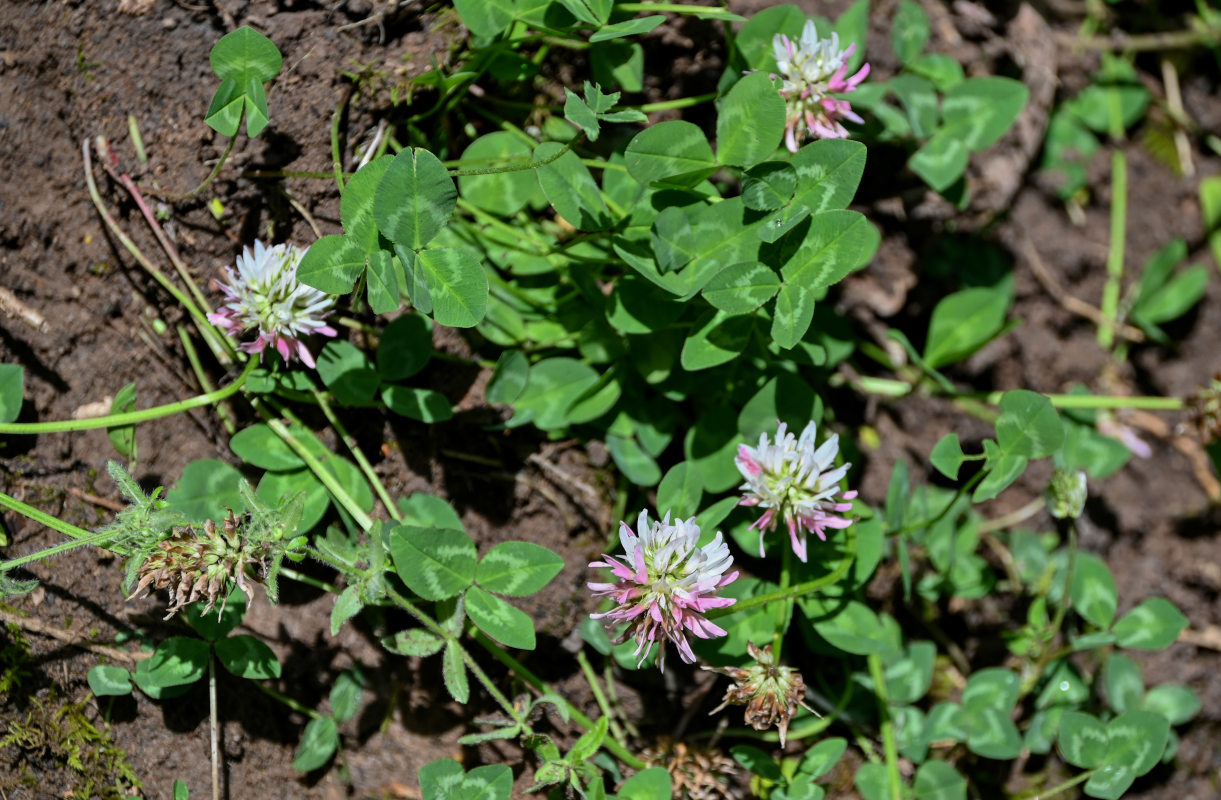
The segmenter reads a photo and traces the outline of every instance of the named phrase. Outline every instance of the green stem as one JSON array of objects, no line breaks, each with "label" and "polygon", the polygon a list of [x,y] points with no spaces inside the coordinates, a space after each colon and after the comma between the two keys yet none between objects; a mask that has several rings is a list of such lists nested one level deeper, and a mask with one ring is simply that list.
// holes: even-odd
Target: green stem
[{"label": "green stem", "polygon": [[342,160],[339,145],[339,130],[343,112],[347,99],[346,95],[337,106],[332,116],[330,133],[333,167],[333,173],[341,196],[345,187],[343,177]]},{"label": "green stem", "polygon": [[908,524],[902,527],[886,533],[887,536],[897,536],[934,526],[942,520],[965,494],[977,485],[988,474],[981,471],[964,484],[959,486],[953,498],[932,519]]},{"label": "green stem", "polygon": [[72,525],[3,493],[0,493],[0,506],[7,508],[75,539],[83,539],[93,536],[92,532]]},{"label": "green stem", "polygon": [[1114,342],[1114,329],[1118,322],[1118,304],[1124,269],[1127,195],[1127,169],[1125,154],[1116,147],[1112,155],[1112,190],[1110,242],[1107,264],[1107,281],[1104,287],[1100,309],[1105,323],[1100,326],[1097,339],[1099,346],[1105,350],[1110,350]]},{"label": "green stem", "polygon": [[[775,628],[773,638],[772,651],[777,664],[780,660],[784,635],[787,630],[795,600],[791,596],[776,604],[774,623]],[[779,586],[779,592],[786,592],[791,584],[791,574],[793,553],[791,547],[786,547],[783,552]]]},{"label": "green stem", "polygon": [[[336,500],[352,517],[355,522],[364,530],[371,528],[374,521],[356,502],[331,472],[325,469],[321,462],[313,453],[294,437],[293,433],[277,418],[264,407],[262,402],[255,401],[255,408],[271,429],[296,453]],[[266,402],[280,414],[295,424],[299,430],[312,437],[312,433],[294,415],[281,405],[268,397]]]},{"label": "green stem", "polygon": [[[187,329],[181,325],[176,326],[180,340],[192,369],[202,389],[209,393],[216,391],[202,366],[197,350],[191,340]],[[236,432],[236,425],[230,413],[229,407],[224,403],[216,403],[216,411],[229,435],[233,436]]]},{"label": "green stem", "polygon": [[873,682],[876,695],[890,796],[891,800],[901,800],[903,787],[898,765],[898,755],[894,725],[889,711],[888,694],[881,657],[875,653],[867,657],[869,671]]},{"label": "green stem", "polygon": [[227,145],[214,168],[201,184],[185,194],[172,194],[153,189],[145,189],[147,194],[172,201],[178,201],[191,198],[205,190],[217,177],[226,162],[234,147],[237,136],[229,137]]},{"label": "green stem", "polygon": [[185,400],[143,410],[77,420],[66,420],[38,423],[0,423],[0,434],[34,434],[68,432],[131,425],[176,414],[189,409],[216,404],[234,395],[241,389],[258,362],[252,358],[246,364],[243,371],[235,381],[224,388]]},{"label": "green stem", "polygon": [[1019,796],[1018,800],[1027,800],[1033,798],[1040,800],[1052,797],[1077,785],[1088,780],[1096,771],[1096,769],[1091,769],[1049,789],[1036,789]]},{"label": "green stem", "polygon": [[[114,540],[116,536],[115,532],[93,533],[79,529],[75,529],[85,535],[69,534],[75,538],[48,548],[0,563],[0,574],[30,563],[54,556],[85,545]],[[0,505],[12,507],[8,501],[18,503],[6,495],[0,494]],[[62,527],[47,525],[63,532],[67,533]],[[67,525],[61,521],[58,525]]]},{"label": "green stem", "polygon": [[343,591],[334,585],[288,567],[281,566],[279,574],[284,577],[329,593],[338,595]]},{"label": "green stem", "polygon": [[365,477],[377,493],[391,517],[397,521],[402,521],[403,517],[393,502],[383,483],[374,471],[372,466],[359,447],[357,443],[342,424],[331,407],[326,394],[318,389],[314,389],[314,397],[323,413],[353,456]]},{"label": "green stem", "polygon": [[727,608],[713,609],[706,612],[705,617],[711,620],[765,606],[771,603],[795,599],[838,582],[846,575],[855,559],[856,547],[855,529],[848,527],[846,535],[847,540],[845,555],[832,573],[817,579],[753,597],[742,599]]},{"label": "green stem", "polygon": [[[565,706],[571,718],[587,729],[592,729],[595,722],[561,696],[501,647],[493,642],[480,632],[476,631],[474,637],[490,654],[516,674],[521,679],[543,694],[551,694]],[[634,769],[644,769],[647,765],[613,737],[608,736],[603,742],[603,746],[628,766]]]},{"label": "green stem", "polygon": [[623,732],[613,713],[607,698],[583,648],[577,652],[577,660],[584,676],[604,717],[606,717],[611,734],[617,739],[624,739]]},{"label": "green stem", "polygon": [[114,219],[103,202],[93,174],[92,159],[88,140],[83,140],[82,150],[86,183],[91,199],[107,228],[148,274],[155,280],[185,308],[220,362],[227,365],[233,363],[232,347],[224,337],[218,337],[219,345],[202,332],[214,328],[191,299],[173,284],[163,272],[152,263],[126,234]]},{"label": "green stem", "polygon": [[559,151],[546,158],[515,164],[504,165],[497,167],[483,169],[461,170],[449,170],[449,176],[456,177],[497,174],[533,170],[552,163],[570,151],[583,139],[583,135],[579,135],[563,145]]},{"label": "green stem", "polygon": [[687,108],[717,99],[717,93],[713,92],[672,100],[652,103],[631,107],[644,113],[650,113],[660,111]]},{"label": "green stem", "polygon": [[262,692],[283,704],[293,710],[312,719],[322,718],[323,714],[267,686],[261,681],[256,680],[250,682]]}]

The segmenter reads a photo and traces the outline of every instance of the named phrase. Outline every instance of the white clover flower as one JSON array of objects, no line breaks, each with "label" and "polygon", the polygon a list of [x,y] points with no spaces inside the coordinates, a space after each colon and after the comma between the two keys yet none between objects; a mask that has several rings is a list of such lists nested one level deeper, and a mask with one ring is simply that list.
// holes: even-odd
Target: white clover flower
[{"label": "white clover flower", "polygon": [[[760,529],[760,556],[764,555],[763,536],[777,525],[777,517],[783,517],[788,527],[794,552],[803,563],[807,560],[806,533],[812,532],[825,541],[825,529],[841,529],[849,526],[851,521],[837,515],[851,508],[851,504],[837,501],[834,496],[840,493],[839,483],[851,465],[834,466],[838,451],[838,435],[833,435],[820,447],[815,448],[816,424],[810,421],[798,439],[787,430],[786,423],[780,422],[774,443],[763,433],[756,448],[741,445],[735,461],[746,482],[740,488],[744,495],[739,505],[762,507],[766,511],[751,527]],[[856,490],[840,494],[840,500],[850,500],[856,496]]]},{"label": "white clover flower", "polygon": [[[734,560],[719,531],[710,543],[698,548],[700,530],[694,519],[670,521],[669,513],[660,521],[649,524],[647,509],[639,515],[636,534],[625,522],[621,522],[620,539],[625,554],[621,560],[605,555],[604,560],[590,563],[590,568],[611,568],[618,581],[614,583],[589,582],[588,586],[597,597],[612,597],[618,606],[608,612],[590,615],[595,619],[606,619],[608,625],[627,621],[628,627],[613,640],[617,644],[632,636],[637,642],[636,654],[641,664],[659,639],[668,639],[676,645],[683,661],[694,664],[695,656],[686,637],[688,631],[701,638],[726,635],[725,631],[702,616],[706,610],[731,606],[736,600],[716,596],[716,591],[737,579],[737,571],[724,575]],[[665,646],[663,641],[658,659],[659,667],[664,671]]]},{"label": "white clover flower", "polygon": [[314,333],[334,337],[338,332],[324,321],[334,303],[334,297],[297,281],[297,267],[306,250],[282,243],[269,248],[255,240],[253,252],[247,247],[237,259],[236,274],[232,267],[226,268],[229,284],[216,282],[228,301],[219,311],[208,315],[208,320],[235,337],[250,329],[258,329],[258,337],[239,346],[246,352],[261,355],[270,343],[286,361],[295,356],[312,369],[316,363],[301,338]]},{"label": "white clover flower", "polygon": [[[813,20],[807,20],[799,40],[796,44],[784,34],[777,34],[772,41],[779,72],[776,76],[784,81],[779,93],[786,100],[786,147],[792,152],[797,152],[800,140],[807,135],[818,138],[846,138],[848,133],[839,120],[843,118],[858,123],[863,121],[852,109],[848,100],[830,96],[852,92],[869,74],[870,66],[866,63],[851,77],[847,77],[848,63],[855,49],[855,42],[842,51],[839,46],[838,34],[833,33],[830,39],[819,39]],[[805,128],[799,132],[799,127],[804,122]]]}]

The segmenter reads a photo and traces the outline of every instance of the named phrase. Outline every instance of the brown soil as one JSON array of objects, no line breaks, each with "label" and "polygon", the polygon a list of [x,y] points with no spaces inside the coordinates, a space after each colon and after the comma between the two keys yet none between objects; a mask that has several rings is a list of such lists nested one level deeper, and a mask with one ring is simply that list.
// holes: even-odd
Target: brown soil
[{"label": "brown soil", "polygon": [[[0,318],[0,361],[26,366],[24,421],[63,419],[136,380],[143,408],[199,393],[173,325],[181,321],[175,307],[106,232],[85,190],[81,141],[105,134],[130,169],[136,170],[126,118],[135,116],[151,159],[134,177],[178,192],[206,176],[225,143],[200,121],[214,87],[207,54],[219,35],[245,23],[270,35],[285,55],[285,69],[271,91],[273,127],[255,142],[242,141],[218,182],[198,199],[175,203],[167,229],[196,278],[204,285],[255,235],[309,241],[314,235],[293,202],[306,209],[325,234],[338,231],[338,196],[329,180],[254,181],[235,177],[243,170],[331,170],[329,128],[332,113],[352,86],[340,73],[367,64],[385,79],[380,91],[350,108],[343,121],[346,152],[375,128],[393,85],[450,59],[463,34],[450,11],[419,13],[417,4],[220,2],[24,3],[0,0],[0,211],[0,285],[47,321],[40,329],[16,317]],[[1173,327],[1176,347],[1137,346],[1129,371],[1107,375],[1091,323],[1067,311],[1032,275],[1030,246],[1071,295],[1096,302],[1101,293],[1108,235],[1108,174],[1099,158],[1079,226],[1029,165],[1037,155],[1016,135],[972,163],[979,193],[966,214],[957,214],[908,175],[895,181],[896,155],[874,151],[859,202],[884,231],[884,245],[871,267],[845,284],[839,303],[864,332],[877,330],[881,320],[921,336],[936,296],[915,278],[946,245],[982,247],[1016,268],[1019,328],[952,372],[982,390],[1023,387],[1055,393],[1079,382],[1101,391],[1185,396],[1220,368],[1221,282],[1213,280],[1204,304]],[[274,646],[285,668],[277,690],[317,708],[337,672],[359,662],[369,680],[362,712],[344,727],[343,769],[303,777],[289,766],[306,719],[231,677],[219,682],[229,797],[417,797],[415,770],[435,758],[451,756],[468,763],[522,763],[512,746],[463,749],[455,740],[492,705],[449,703],[435,662],[387,656],[365,624],[329,636],[330,598],[286,581],[281,606],[256,601],[244,627]],[[481,402],[486,374],[434,362],[420,378],[461,406],[454,424],[431,426],[352,419],[352,427],[395,496],[424,491],[449,498],[482,549],[509,538],[539,541],[564,555],[567,566],[545,594],[523,606],[540,624],[540,646],[529,662],[588,711],[596,711],[570,658],[553,658],[587,611],[584,564],[601,549],[609,527],[614,482],[601,449],[483,431],[496,413]],[[1082,543],[1107,558],[1121,589],[1121,612],[1150,595],[1166,595],[1183,609],[1196,632],[1221,624],[1221,563],[1216,550],[1216,515],[1187,455],[1171,446],[1176,417],[1166,415],[1167,435],[1147,435],[1155,454],[1094,486]],[[140,694],[95,706],[84,677],[100,656],[46,636],[26,632],[32,656],[21,691],[0,699],[0,731],[29,714],[32,700],[80,701],[123,751],[147,798],[168,797],[175,777],[203,797],[209,784],[207,696],[199,687],[174,702],[156,703]],[[10,607],[86,641],[142,630],[157,639],[172,632],[155,599],[123,602],[119,562],[83,548],[30,569],[43,588]],[[84,528],[98,527],[110,513],[81,495],[117,498],[103,465],[115,454],[103,431],[9,439],[2,452],[0,490]],[[1215,649],[1181,643],[1144,661],[1146,682],[1182,681],[1199,691],[1205,710],[1185,731],[1175,768],[1161,767],[1140,782],[1132,796],[1157,799],[1215,798],[1221,774],[1221,679]],[[987,71],[1001,65],[1026,79],[1045,103],[1023,122],[1037,132],[1051,96],[1042,68],[1071,90],[1083,86],[1097,62],[1091,57],[1042,48],[1015,23],[1015,8],[990,21],[929,2],[935,35],[929,47]],[[1137,265],[1174,235],[1186,238],[1196,261],[1207,261],[1194,178],[1180,178],[1136,144],[1130,144],[1128,263]],[[882,445],[863,455],[862,496],[880,504],[895,459],[905,458],[919,477],[933,443],[953,429],[976,441],[987,429],[946,402],[914,398],[893,404],[869,404],[855,422],[876,428]],[[216,415],[200,409],[168,422],[140,425],[138,478],[147,486],[174,482],[186,463],[206,456],[234,461]],[[669,23],[645,39],[651,58],[694,46],[699,56],[662,59],[672,71],[645,99],[698,93],[713,88],[724,56],[720,46],[699,49],[718,32],[705,22]],[[80,780],[52,752],[8,749],[0,761],[0,789],[9,797],[66,797]],[[9,558],[55,543],[56,534],[15,514],[1,517]],[[1221,125],[1215,82],[1198,77],[1184,82],[1186,110],[1208,131]],[[115,186],[102,185],[107,202],[146,253],[158,252],[136,209]],[[1047,475],[1036,469],[986,510],[996,516],[1024,505]],[[460,335],[438,334],[439,350],[470,354]],[[1197,148],[1193,155],[1202,174],[1218,173],[1218,159]],[[885,23],[876,21],[869,52],[887,54]],[[624,687],[626,705],[648,722],[647,705]],[[743,14],[772,4],[744,0],[729,5]],[[216,196],[227,211],[218,222],[205,205]],[[1052,18],[1053,29],[1074,32],[1077,20]],[[874,67],[883,78],[895,67],[879,54]],[[11,649],[21,636],[0,630],[0,645]],[[159,336],[148,323],[159,317],[171,327]],[[882,0],[874,11],[884,20],[892,4]],[[477,459],[490,457],[504,465],[491,470]],[[518,768],[518,791],[531,774]]]}]

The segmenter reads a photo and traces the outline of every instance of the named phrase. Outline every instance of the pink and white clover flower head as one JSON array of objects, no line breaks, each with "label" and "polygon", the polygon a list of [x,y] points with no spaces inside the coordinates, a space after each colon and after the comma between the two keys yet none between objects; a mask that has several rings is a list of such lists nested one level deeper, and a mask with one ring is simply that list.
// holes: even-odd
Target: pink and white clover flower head
[{"label": "pink and white clover flower head", "polygon": [[850,60],[856,46],[854,42],[845,49],[840,50],[838,34],[833,33],[829,39],[819,39],[813,20],[807,20],[800,38],[796,43],[783,34],[776,34],[773,40],[773,50],[779,73],[773,76],[783,80],[780,93],[786,102],[786,147],[792,152],[797,152],[800,141],[808,136],[815,138],[847,138],[848,132],[839,120],[845,119],[858,123],[864,122],[851,108],[849,101],[832,95],[851,93],[868,75],[871,67],[866,62],[852,77],[847,75]]},{"label": "pink and white clover flower head", "polygon": [[258,329],[255,340],[239,345],[244,352],[261,355],[269,344],[287,361],[296,356],[311,369],[316,364],[302,338],[311,334],[335,337],[338,332],[325,323],[325,317],[332,309],[334,297],[302,283],[297,279],[297,267],[306,251],[291,245],[281,244],[268,247],[256,239],[253,250],[247,248],[237,257],[236,268],[225,268],[229,283],[213,282],[224,294],[227,302],[216,312],[208,315],[208,320],[236,338],[250,329]]},{"label": "pink and white clover flower head", "polygon": [[840,492],[839,484],[852,464],[834,465],[838,452],[838,435],[832,435],[819,447],[815,447],[817,428],[814,422],[809,423],[798,438],[788,431],[786,423],[780,421],[774,442],[762,433],[757,448],[741,444],[735,461],[746,482],[739,488],[744,494],[739,505],[760,507],[765,511],[751,527],[760,529],[760,557],[764,555],[764,535],[775,527],[779,518],[783,518],[788,528],[794,552],[803,563],[807,560],[806,534],[812,532],[825,542],[825,529],[846,529],[852,521],[839,515],[851,509],[849,501],[857,495],[856,491]]},{"label": "pink and white clover flower head", "polygon": [[665,639],[674,643],[684,663],[694,663],[696,658],[687,639],[687,632],[704,639],[726,635],[726,631],[703,617],[707,610],[731,606],[736,599],[716,596],[717,591],[738,578],[738,572],[725,573],[734,563],[728,548],[719,531],[711,542],[699,548],[700,529],[693,518],[671,522],[669,513],[660,521],[649,522],[647,509],[639,515],[636,532],[625,522],[621,522],[619,537],[625,554],[617,558],[605,555],[604,560],[590,563],[590,568],[610,568],[617,580],[613,582],[588,582],[595,597],[611,597],[617,605],[609,611],[590,615],[595,619],[604,619],[607,626],[627,622],[627,627],[613,640],[617,644],[633,637],[637,643],[636,654],[642,664],[656,642],[661,642],[657,665],[664,671]]}]

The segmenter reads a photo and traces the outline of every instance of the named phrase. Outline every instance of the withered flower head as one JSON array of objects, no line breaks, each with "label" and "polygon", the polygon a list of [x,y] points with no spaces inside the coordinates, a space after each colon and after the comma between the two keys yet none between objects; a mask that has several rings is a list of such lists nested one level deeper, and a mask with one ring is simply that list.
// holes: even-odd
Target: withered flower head
[{"label": "withered flower head", "polygon": [[734,683],[728,688],[721,704],[710,713],[715,714],[729,705],[746,705],[745,722],[756,730],[766,730],[774,725],[778,728],[781,746],[785,744],[788,725],[799,706],[821,717],[804,703],[805,685],[801,674],[791,667],[776,666],[770,644],[760,648],[748,641],[748,652],[757,663],[750,668],[705,666],[701,668],[732,677]]},{"label": "withered flower head", "polygon": [[1221,373],[1217,373],[1208,384],[1199,388],[1194,396],[1187,399],[1186,404],[1188,408],[1191,422],[1195,428],[1202,442],[1206,445],[1211,444],[1221,439]]},{"label": "withered flower head", "polygon": [[673,798],[692,800],[738,800],[741,794],[734,789],[730,779],[737,773],[735,761],[718,750],[694,744],[676,741],[668,737],[661,737],[654,746],[644,749],[641,755],[648,766],[662,766],[671,774]]},{"label": "withered flower head", "polygon": [[202,533],[193,526],[175,527],[169,537],[157,543],[153,551],[136,572],[139,580],[130,599],[145,596],[152,590],[168,588],[171,601],[166,619],[170,618],[188,604],[201,600],[207,600],[204,613],[211,611],[219,600],[228,597],[230,583],[236,584],[250,601],[253,597],[249,571],[255,567],[255,581],[261,581],[267,570],[267,553],[265,547],[251,542],[243,533],[248,514],[238,517],[230,510],[220,529],[212,520],[205,521]]}]

